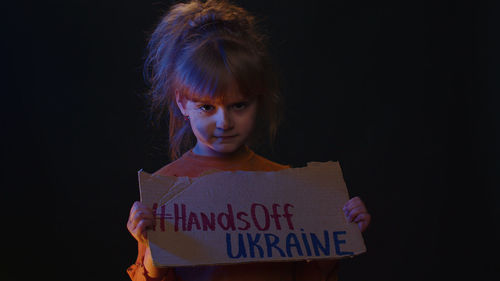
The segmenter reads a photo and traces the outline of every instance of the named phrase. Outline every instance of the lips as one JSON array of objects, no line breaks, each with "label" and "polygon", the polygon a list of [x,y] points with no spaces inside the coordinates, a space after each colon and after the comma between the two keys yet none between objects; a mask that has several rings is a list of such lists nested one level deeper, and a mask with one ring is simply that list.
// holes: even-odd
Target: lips
[{"label": "lips", "polygon": [[230,142],[234,140],[237,136],[238,135],[232,135],[228,136],[215,136],[216,139],[220,142]]}]

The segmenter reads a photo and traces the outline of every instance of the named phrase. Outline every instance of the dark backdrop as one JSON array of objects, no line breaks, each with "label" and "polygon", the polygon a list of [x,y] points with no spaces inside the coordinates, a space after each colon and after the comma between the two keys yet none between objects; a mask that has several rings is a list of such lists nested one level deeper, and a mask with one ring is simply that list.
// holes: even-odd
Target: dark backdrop
[{"label": "dark backdrop", "polygon": [[[274,150],[263,154],[280,163],[302,165],[309,161],[339,160],[350,192],[363,198],[373,216],[373,222],[365,236],[368,253],[342,263],[341,280],[419,280],[426,279],[487,280],[498,273],[499,191],[500,115],[499,110],[499,3],[482,1],[242,1],[237,2],[259,17],[271,39],[270,48],[284,79],[283,92],[286,98],[286,121],[281,128]],[[2,280],[30,280],[49,277],[53,280],[128,280],[124,270],[135,260],[136,245],[125,226],[131,204],[138,199],[137,171],[142,168],[151,173],[167,163],[166,151],[162,146],[162,133],[149,127],[141,95],[146,89],[140,70],[147,36],[171,2],[149,1],[13,1],[3,8],[5,23],[1,44],[4,70],[2,88],[2,224],[4,260],[1,264]]]}]

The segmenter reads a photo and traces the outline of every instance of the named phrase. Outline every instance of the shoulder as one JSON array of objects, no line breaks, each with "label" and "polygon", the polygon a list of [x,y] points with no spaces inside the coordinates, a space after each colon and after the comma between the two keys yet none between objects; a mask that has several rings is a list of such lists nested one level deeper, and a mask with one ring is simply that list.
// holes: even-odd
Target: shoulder
[{"label": "shoulder", "polygon": [[272,161],[257,154],[254,154],[254,156],[252,160],[254,160],[259,169],[257,170],[268,171],[277,171],[290,168],[290,166],[288,165],[283,165]]},{"label": "shoulder", "polygon": [[180,158],[164,166],[154,173],[155,175],[166,176],[184,176],[195,177],[208,170],[213,169],[228,171],[240,170],[251,171],[277,171],[289,168],[291,166],[279,164],[257,154],[248,149],[248,153],[234,158],[224,158],[220,159],[212,157],[194,155],[191,151],[187,152]]},{"label": "shoulder", "polygon": [[154,171],[153,175],[168,176],[173,176],[173,175],[172,171],[175,166],[175,161],[164,166],[155,172]]},{"label": "shoulder", "polygon": [[182,177],[186,176],[191,177],[195,177],[210,168],[215,168],[210,161],[204,161],[197,158],[192,152],[193,151],[189,151],[184,153],[181,157],[159,169],[159,170],[154,173],[155,175],[166,176],[171,176]]},{"label": "shoulder", "polygon": [[153,173],[154,175],[167,176],[180,176],[180,170],[184,170],[186,165],[185,161],[181,158],[177,159],[172,162],[171,162],[160,168],[160,169]]}]

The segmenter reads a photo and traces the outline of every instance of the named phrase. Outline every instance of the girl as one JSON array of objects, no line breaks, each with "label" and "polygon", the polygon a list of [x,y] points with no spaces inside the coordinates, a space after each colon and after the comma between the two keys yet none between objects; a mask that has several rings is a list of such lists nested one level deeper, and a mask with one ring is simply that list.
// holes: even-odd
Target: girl
[{"label": "girl", "polygon": [[[260,171],[276,171],[290,167],[272,162],[254,153],[249,147],[262,142],[262,136],[274,137],[279,120],[278,107],[280,101],[275,73],[272,69],[262,36],[256,31],[254,19],[246,10],[224,1],[209,0],[204,3],[194,0],[188,3],[174,5],[162,20],[152,35],[148,48],[149,54],[146,61],[146,67],[152,87],[149,97],[152,111],[158,120],[162,119],[168,109],[170,153],[175,161],[156,171],[157,175],[196,177],[209,169]],[[138,243],[138,255],[136,263],[128,268],[128,273],[132,280],[332,280],[336,280],[336,262],[330,261],[259,263],[181,268],[158,268],[153,265],[145,231],[154,224],[152,210],[136,201],[131,208],[127,228]],[[347,202],[344,208],[347,219],[358,223],[363,232],[371,220],[362,201],[356,197]]]}]

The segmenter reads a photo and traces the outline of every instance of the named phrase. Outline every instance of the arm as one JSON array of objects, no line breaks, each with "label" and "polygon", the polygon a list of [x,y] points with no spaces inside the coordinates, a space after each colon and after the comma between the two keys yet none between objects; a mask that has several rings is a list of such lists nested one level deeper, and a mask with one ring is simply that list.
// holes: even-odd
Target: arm
[{"label": "arm", "polygon": [[175,280],[175,278],[172,271],[162,267],[162,268],[154,266],[147,238],[147,229],[153,226],[154,221],[152,212],[148,207],[137,201],[132,206],[127,224],[127,228],[131,234],[138,242],[138,256],[135,264],[131,266],[127,269],[127,272],[133,281],[142,281],[171,280]]}]

